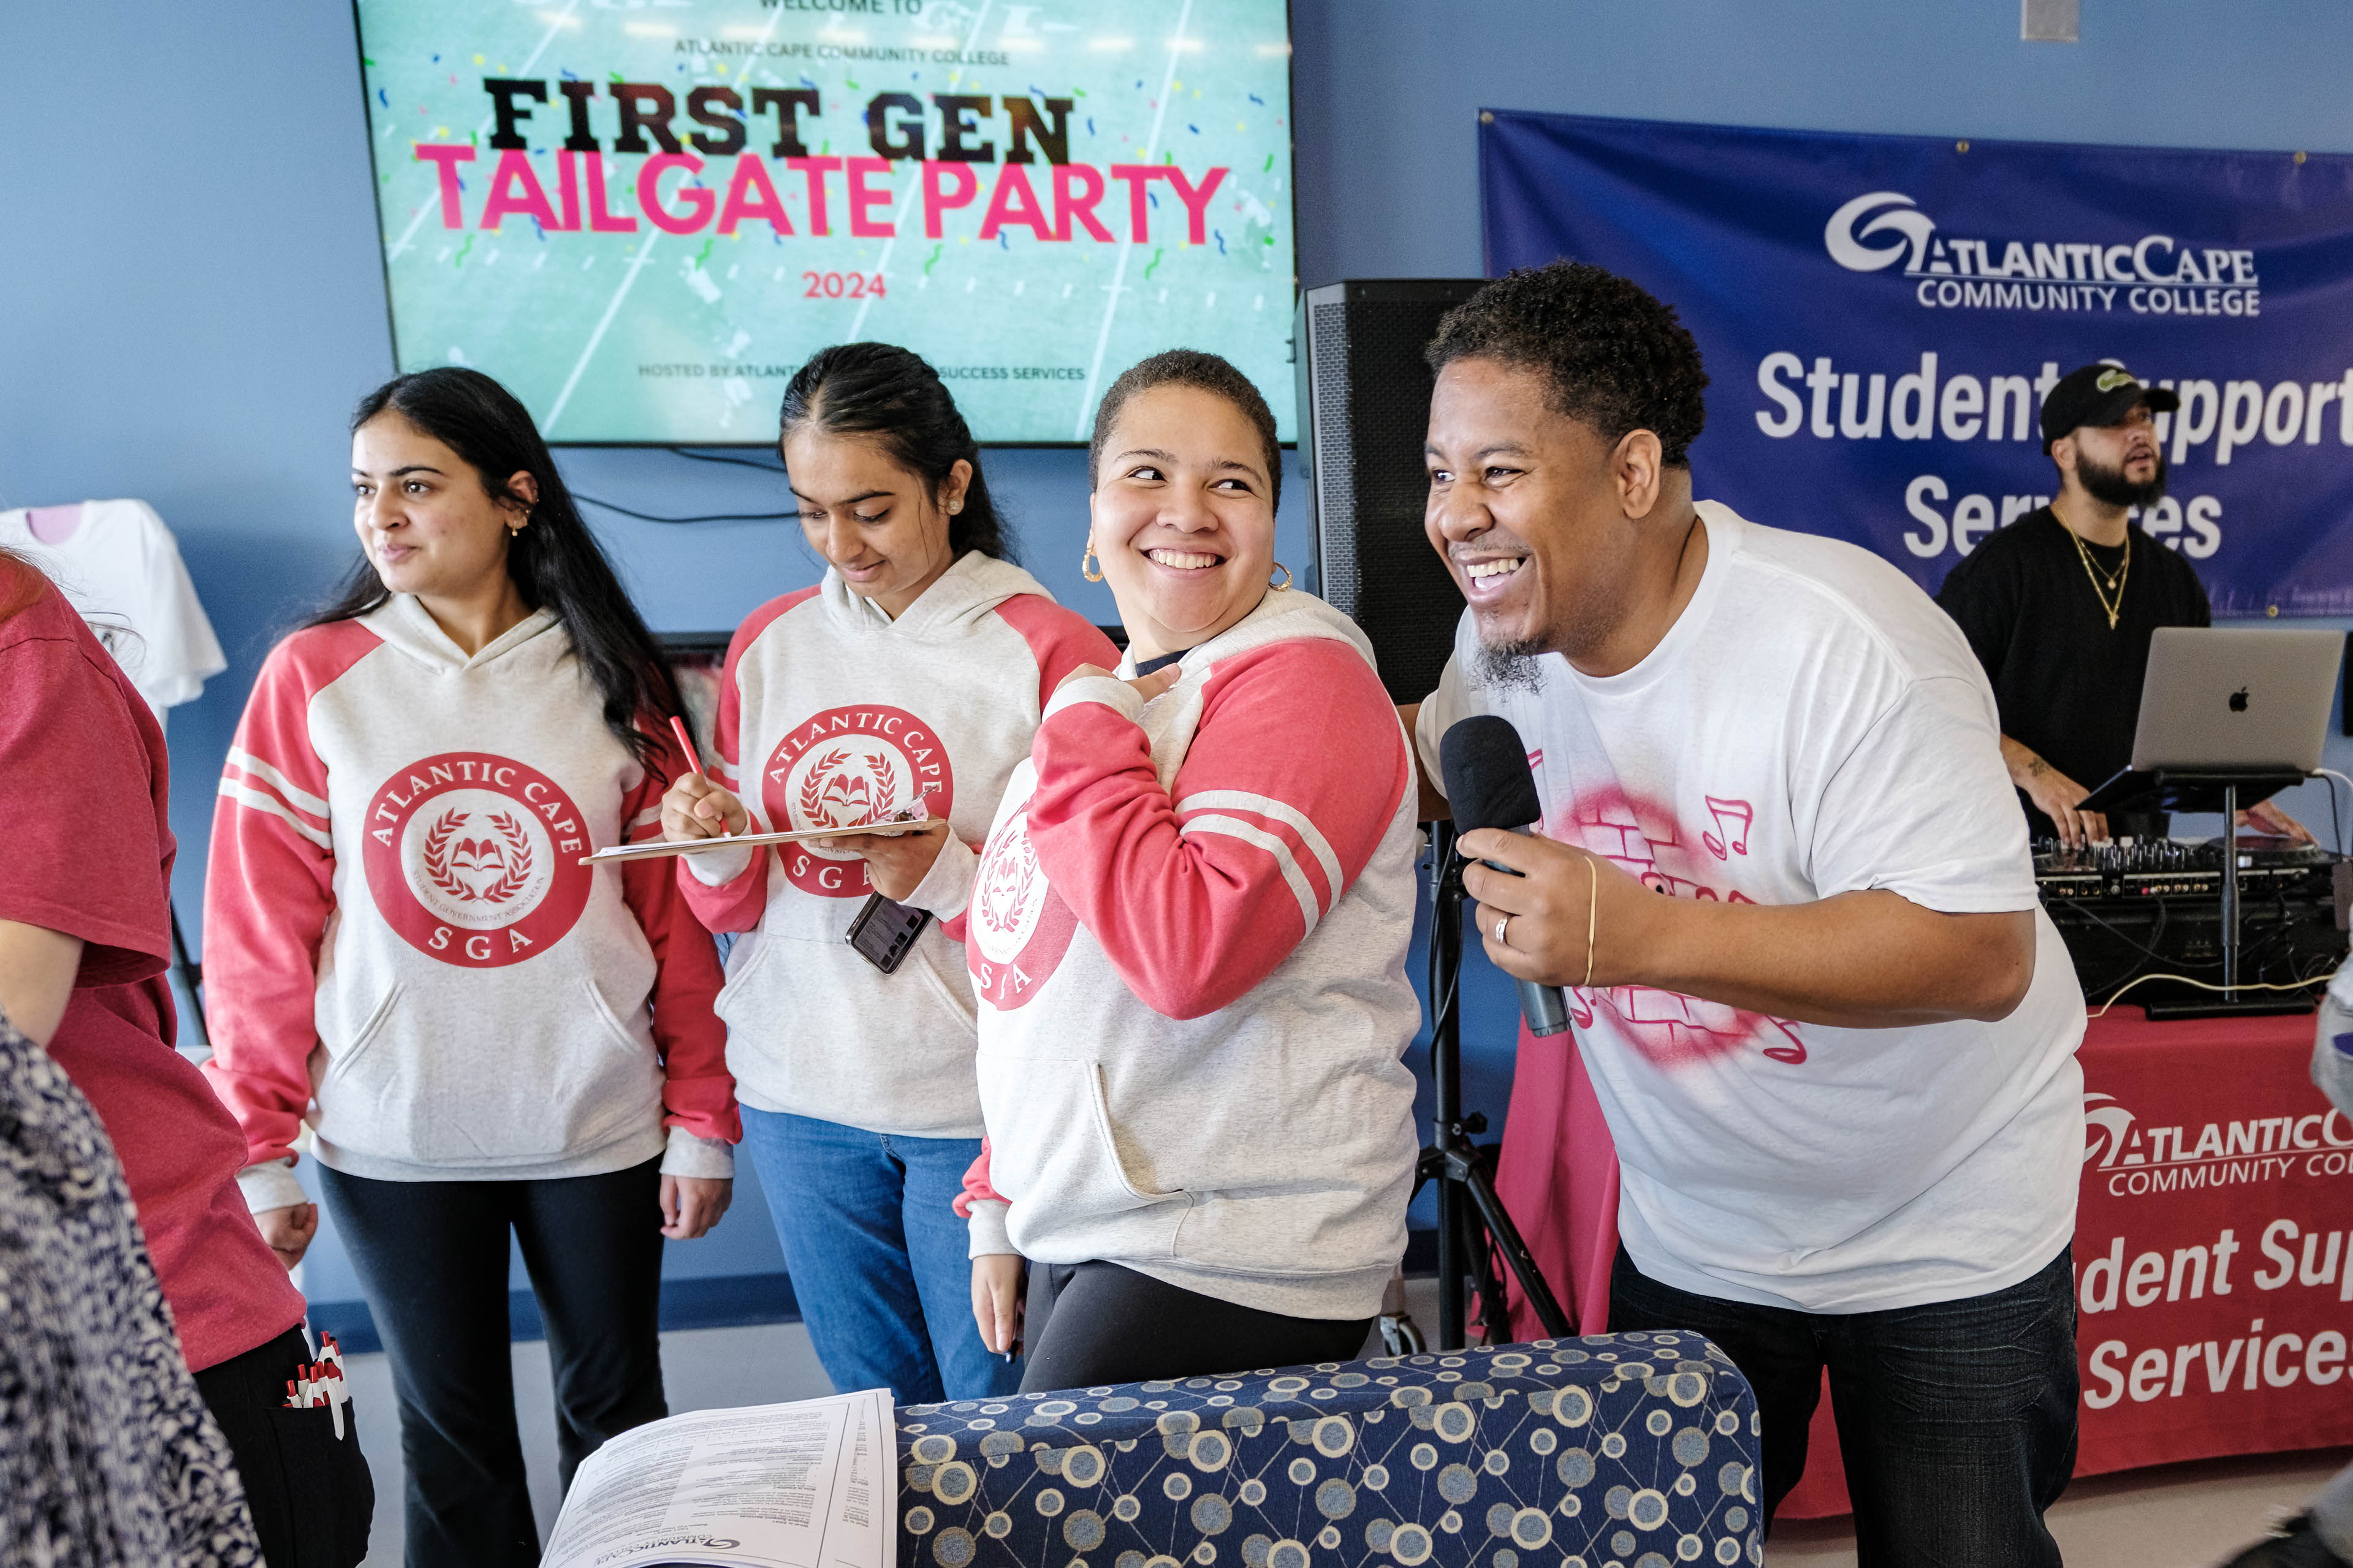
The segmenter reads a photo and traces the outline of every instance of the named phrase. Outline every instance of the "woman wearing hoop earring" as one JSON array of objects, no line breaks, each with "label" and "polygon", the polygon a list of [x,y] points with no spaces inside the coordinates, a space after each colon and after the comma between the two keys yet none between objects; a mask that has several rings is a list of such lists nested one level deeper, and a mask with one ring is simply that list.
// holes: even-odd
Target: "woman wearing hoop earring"
[{"label": "woman wearing hoop earring", "polygon": [[[1091,536],[1081,563],[1082,574],[1089,582],[1103,582],[1105,578],[1096,561],[1093,543]],[[1293,583],[1292,575],[1287,566],[1276,561],[1274,569],[1281,574],[1280,581],[1269,580],[1269,589],[1277,591],[1289,589]]]},{"label": "woman wearing hoop earring", "polygon": [[1225,360],[1184,350],[1147,359],[1114,382],[1099,408],[1091,448],[1092,531],[1083,569],[1111,582],[1131,644],[1118,672],[1088,666],[1062,680],[997,812],[979,868],[966,951],[979,1008],[980,1089],[990,1141],[966,1179],[976,1320],[993,1349],[1029,1341],[1028,1391],[1187,1376],[1355,1356],[1399,1258],[1416,1153],[1411,1078],[1399,1060],[1419,1016],[1403,966],[1413,918],[1417,802],[1406,739],[1359,631],[1271,562],[1281,453],[1263,397]]}]

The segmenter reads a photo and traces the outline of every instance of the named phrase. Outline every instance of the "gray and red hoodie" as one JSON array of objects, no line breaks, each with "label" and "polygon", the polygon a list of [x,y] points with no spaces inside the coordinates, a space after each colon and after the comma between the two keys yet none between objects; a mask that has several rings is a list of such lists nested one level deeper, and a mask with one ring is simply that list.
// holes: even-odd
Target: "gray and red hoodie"
[{"label": "gray and red hoodie", "polygon": [[989,1140],[955,1206],[969,1215],[972,1255],[1015,1252],[1041,1262],[1111,1261],[1198,1293],[1294,1317],[1368,1318],[1402,1256],[1417,1150],[1411,1076],[1400,1059],[1420,1016],[1404,966],[1414,919],[1417,799],[1404,731],[1356,626],[1313,595],[1282,589],[1235,626],[1183,655],[1177,684],[1147,704],[1124,680],[1094,677],[1062,687],[997,811],[967,915],[968,963],[980,1004],[980,1087]]},{"label": "gray and red hoodie", "polygon": [[256,1211],[307,1201],[291,1173],[291,1143],[307,1120],[322,1163],[353,1175],[385,1180],[533,1179],[608,1173],[661,1155],[667,1173],[724,1178],[740,1130],[712,1000],[721,984],[716,953],[660,859],[591,868],[578,863],[590,851],[659,834],[659,801],[682,763],[668,742],[654,766],[642,765],[605,723],[601,700],[556,617],[539,610],[470,658],[410,595],[396,595],[368,616],[298,631],[271,651],[248,702],[219,786],[208,873],[204,949],[213,1087],[245,1127],[250,1163],[239,1180]]},{"label": "gray and red hoodie", "polygon": [[1101,631],[1054,600],[1019,566],[967,552],[894,620],[829,572],[819,586],[779,597],[754,614],[732,639],[721,681],[712,776],[742,799],[759,827],[853,827],[921,796],[952,828],[930,872],[906,902],[937,916],[892,974],[884,974],[844,942],[847,927],[873,892],[861,858],[805,844],[681,856],[679,885],[712,931],[752,933],[734,946],[718,1010],[729,1027],[728,1059],[744,1104],[899,1135],[972,1139],[983,1131],[974,1070],[974,1005],[963,960],[963,915],[980,843],[1012,769],[1026,759],[1045,702],[1066,673],[1086,663],[1110,667],[1119,656]]}]

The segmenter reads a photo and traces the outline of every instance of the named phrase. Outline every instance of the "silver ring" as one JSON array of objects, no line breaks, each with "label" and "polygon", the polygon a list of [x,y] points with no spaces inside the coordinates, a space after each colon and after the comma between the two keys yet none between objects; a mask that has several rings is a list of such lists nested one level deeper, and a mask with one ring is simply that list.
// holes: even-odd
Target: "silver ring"
[{"label": "silver ring", "polygon": [[1508,922],[1514,916],[1507,913],[1500,916],[1494,929],[1494,940],[1498,945],[1508,946],[1506,929]]}]

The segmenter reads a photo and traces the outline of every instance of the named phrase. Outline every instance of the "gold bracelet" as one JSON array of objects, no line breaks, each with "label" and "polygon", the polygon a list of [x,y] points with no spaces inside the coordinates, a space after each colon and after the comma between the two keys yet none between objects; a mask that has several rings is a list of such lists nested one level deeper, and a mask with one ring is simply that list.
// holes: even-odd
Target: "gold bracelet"
[{"label": "gold bracelet", "polygon": [[1590,988],[1593,974],[1595,952],[1596,921],[1598,908],[1598,868],[1593,858],[1588,856],[1588,963],[1582,988]]}]

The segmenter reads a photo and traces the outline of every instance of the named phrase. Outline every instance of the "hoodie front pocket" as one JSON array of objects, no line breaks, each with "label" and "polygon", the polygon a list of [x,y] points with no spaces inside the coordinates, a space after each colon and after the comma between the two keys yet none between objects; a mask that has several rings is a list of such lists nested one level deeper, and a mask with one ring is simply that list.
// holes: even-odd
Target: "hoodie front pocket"
[{"label": "hoodie front pocket", "polygon": [[383,1032],[403,989],[403,983],[396,980],[387,989],[361,1026],[347,1042],[340,1044],[326,1042],[328,1063],[320,1086],[322,1089],[345,1076],[361,1055]]},{"label": "hoodie front pocket", "polygon": [[1140,1187],[1131,1174],[1131,1163],[1121,1152],[1115,1123],[1112,1118],[1103,1072],[1101,1064],[1091,1062],[1084,1065],[1096,1138],[1119,1187],[1141,1204],[1155,1204],[1185,1195],[1181,1189],[1155,1191]]},{"label": "hoodie front pocket", "polygon": [[595,1031],[597,1043],[559,1068],[571,1092],[548,1103],[560,1121],[553,1130],[554,1150],[568,1151],[598,1146],[630,1122],[648,1119],[659,1122],[660,1072],[658,1053],[650,1040],[639,1041],[591,978],[582,982],[594,1016],[601,1027]]},{"label": "hoodie front pocket", "polygon": [[659,1124],[660,1068],[650,1047],[634,1039],[586,977],[528,1005],[504,1007],[469,986],[403,992],[398,1005],[384,1005],[352,1047],[340,1054],[319,1088],[321,1137],[356,1154],[426,1164],[497,1166],[555,1159],[601,1146],[638,1121],[650,1130]]},{"label": "hoodie front pocket", "polygon": [[731,1016],[731,1009],[740,1003],[770,954],[776,940],[763,931],[755,931],[739,935],[730,954],[723,984],[712,1001],[714,1014],[733,1027],[738,1020]]},{"label": "hoodie front pocket", "polygon": [[936,921],[921,934],[899,973],[914,972],[917,979],[969,1032],[975,1026],[976,1008],[972,996],[965,947],[939,935]]},{"label": "hoodie front pocket", "polygon": [[1019,1210],[1024,1204],[1062,1218],[1134,1210],[1185,1196],[1181,1191],[1155,1191],[1137,1182],[1121,1151],[1100,1064],[1085,1059],[1009,1057],[985,1052],[978,1058],[985,1115],[992,1142],[991,1176]]}]

